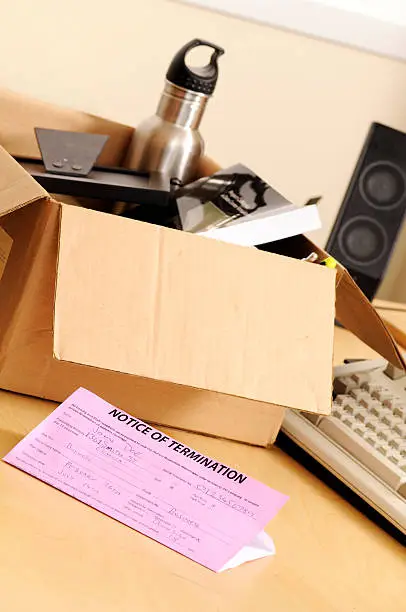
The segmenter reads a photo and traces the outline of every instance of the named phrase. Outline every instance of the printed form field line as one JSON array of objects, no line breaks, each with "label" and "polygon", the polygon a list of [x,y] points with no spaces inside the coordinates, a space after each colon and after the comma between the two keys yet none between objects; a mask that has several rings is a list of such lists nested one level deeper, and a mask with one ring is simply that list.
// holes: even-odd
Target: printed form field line
[{"label": "printed form field line", "polygon": [[[183,514],[192,521],[198,522],[198,520],[195,516],[190,514],[190,512],[178,507],[158,496],[153,495],[153,497],[173,508],[175,508],[178,512]],[[88,467],[87,464],[81,464],[76,460],[67,456],[60,451],[57,452],[69,462],[100,477],[100,475],[95,470]],[[130,481],[126,480],[104,468],[100,468],[100,466],[96,466],[115,478],[118,478],[127,484],[136,488],[142,491],[142,487],[139,486]],[[208,526],[214,531],[229,539],[233,537],[230,534],[218,529],[209,523]],[[230,544],[221,538],[204,530],[197,526],[198,529],[216,539],[217,539],[225,544]],[[101,461],[105,460],[103,458],[96,455],[85,449],[81,448],[80,450]],[[123,489],[128,495],[132,495],[132,492],[125,489]],[[152,508],[145,507],[144,510],[152,511]],[[40,461],[33,457],[29,457],[35,461]],[[70,483],[65,483],[69,486],[73,485]],[[36,441],[43,442],[36,438]],[[100,499],[100,503],[104,503]],[[129,476],[125,471],[123,472]]]}]

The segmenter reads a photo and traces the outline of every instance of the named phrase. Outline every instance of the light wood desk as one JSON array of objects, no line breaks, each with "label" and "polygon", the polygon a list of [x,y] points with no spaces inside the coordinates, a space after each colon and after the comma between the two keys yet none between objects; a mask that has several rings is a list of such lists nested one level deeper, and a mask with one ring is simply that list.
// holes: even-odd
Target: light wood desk
[{"label": "light wood desk", "polygon": [[[269,610],[276,612],[397,612],[405,609],[406,559],[405,549],[278,448],[267,450],[181,432],[170,432],[184,443],[237,468],[289,495],[290,501],[266,529],[276,542],[277,556],[251,563],[222,574],[215,574],[128,528],[4,463],[0,463],[0,609],[5,612],[170,612],[233,612]],[[54,408],[52,404],[0,391],[0,453],[1,457]],[[373,353],[344,330],[337,329],[335,362],[347,357],[374,357]]]}]

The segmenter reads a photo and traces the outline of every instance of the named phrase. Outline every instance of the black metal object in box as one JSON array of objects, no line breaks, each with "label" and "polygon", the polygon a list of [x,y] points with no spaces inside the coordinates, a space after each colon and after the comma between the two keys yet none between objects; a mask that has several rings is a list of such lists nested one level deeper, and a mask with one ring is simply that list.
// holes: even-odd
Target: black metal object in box
[{"label": "black metal object in box", "polygon": [[43,160],[16,157],[16,159],[32,177],[51,193],[81,197],[150,205],[164,207],[168,205],[170,192],[170,178],[158,172],[142,173],[122,168],[100,167],[95,165],[97,159],[108,138],[103,135],[72,132],[39,128],[35,128],[35,132]]}]

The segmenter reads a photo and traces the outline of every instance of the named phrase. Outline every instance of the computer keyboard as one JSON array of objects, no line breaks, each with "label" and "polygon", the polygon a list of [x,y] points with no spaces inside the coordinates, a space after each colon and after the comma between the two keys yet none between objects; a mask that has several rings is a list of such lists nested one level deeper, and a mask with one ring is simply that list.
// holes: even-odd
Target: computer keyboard
[{"label": "computer keyboard", "polygon": [[331,416],[325,416],[287,411],[281,430],[297,444],[353,490],[406,535],[406,374],[382,360],[356,362],[335,368],[333,405]]}]

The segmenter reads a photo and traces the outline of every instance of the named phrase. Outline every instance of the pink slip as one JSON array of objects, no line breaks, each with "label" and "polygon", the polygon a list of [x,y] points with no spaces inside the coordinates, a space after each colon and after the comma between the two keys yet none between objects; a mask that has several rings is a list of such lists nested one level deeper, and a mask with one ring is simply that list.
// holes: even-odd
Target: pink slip
[{"label": "pink slip", "polygon": [[274,553],[272,541],[262,530],[287,500],[286,496],[222,463],[205,456],[113,406],[89,391],[82,388],[76,391],[7,454],[5,461],[205,566],[215,571],[221,571],[249,560]]}]

